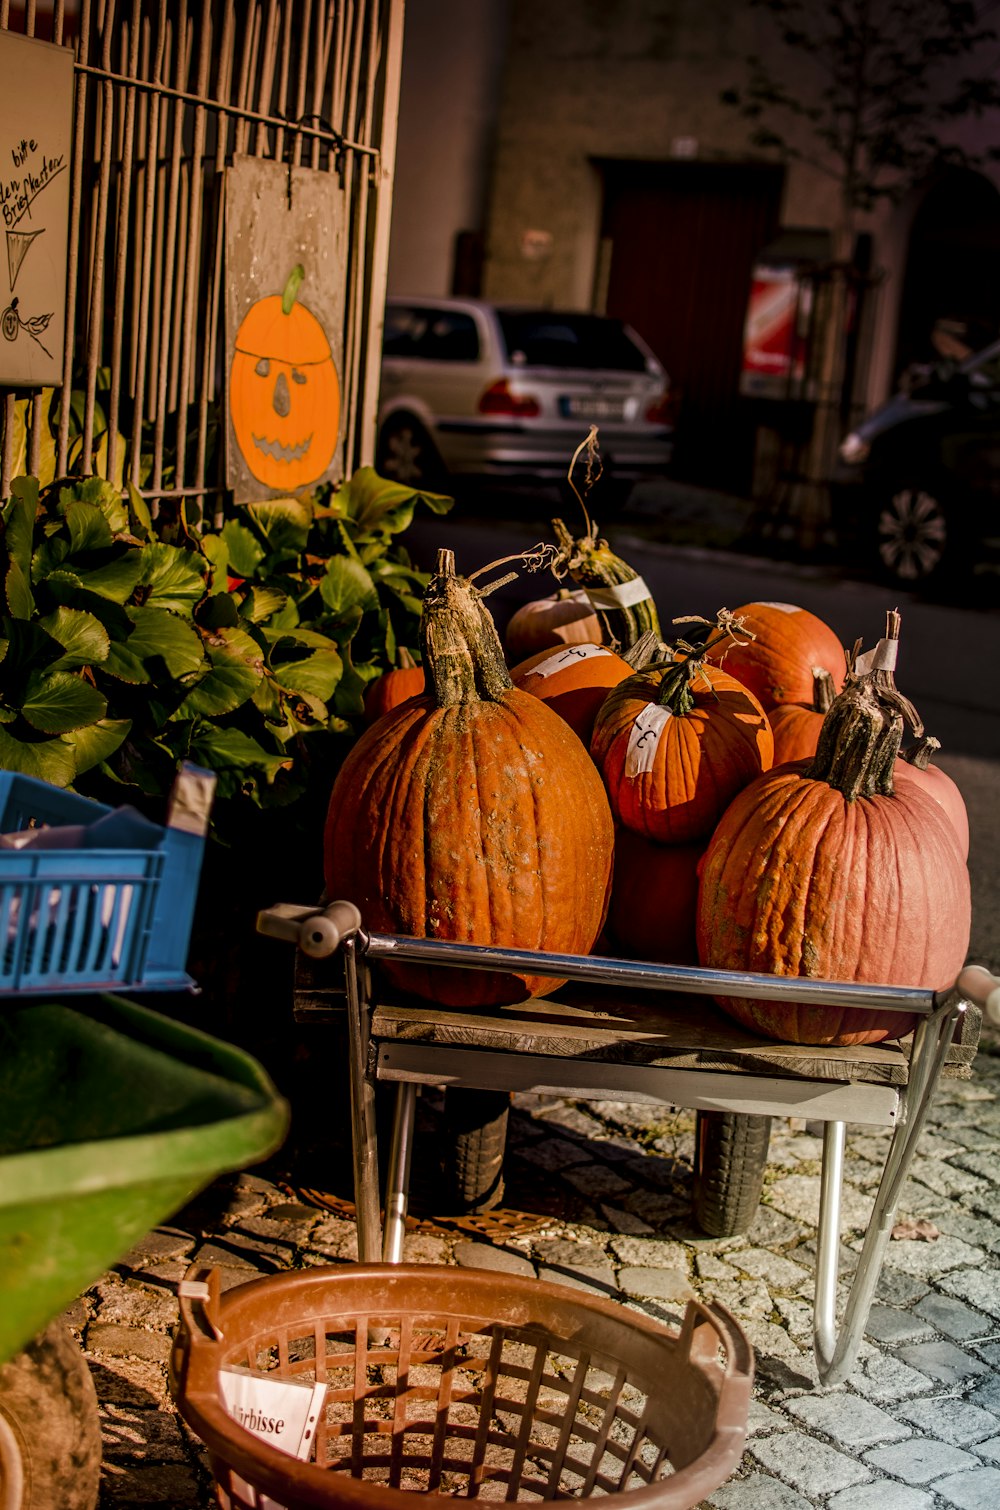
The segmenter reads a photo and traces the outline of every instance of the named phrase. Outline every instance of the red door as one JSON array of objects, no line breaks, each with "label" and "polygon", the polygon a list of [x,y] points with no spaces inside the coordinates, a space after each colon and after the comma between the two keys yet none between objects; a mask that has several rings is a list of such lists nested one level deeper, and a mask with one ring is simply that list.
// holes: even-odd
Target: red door
[{"label": "red door", "polygon": [[693,481],[743,491],[749,490],[752,460],[752,411],[738,393],[744,319],[755,257],[777,230],[782,186],[782,169],[755,165],[606,162],[603,234],[611,245],[606,304],[607,312],[630,322],[657,353],[683,395],[677,435],[675,471]]}]

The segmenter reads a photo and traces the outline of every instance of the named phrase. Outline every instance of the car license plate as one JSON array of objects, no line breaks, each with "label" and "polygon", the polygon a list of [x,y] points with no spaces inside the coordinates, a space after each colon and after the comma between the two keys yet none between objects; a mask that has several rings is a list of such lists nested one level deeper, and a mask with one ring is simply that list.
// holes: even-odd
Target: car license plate
[{"label": "car license plate", "polygon": [[626,405],[625,399],[598,395],[573,395],[562,397],[560,404],[561,411],[564,417],[597,421],[621,420],[625,418]]}]

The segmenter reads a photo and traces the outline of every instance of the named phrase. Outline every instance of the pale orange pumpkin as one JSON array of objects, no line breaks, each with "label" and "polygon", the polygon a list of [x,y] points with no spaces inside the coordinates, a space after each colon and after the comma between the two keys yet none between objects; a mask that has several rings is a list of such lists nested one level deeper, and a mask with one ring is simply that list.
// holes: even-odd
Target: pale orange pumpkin
[{"label": "pale orange pumpkin", "polygon": [[237,444],[252,475],[267,488],[290,494],[320,479],[333,459],[340,427],[340,384],[328,338],[320,322],[296,297],[304,275],[301,266],[294,268],[282,294],[263,297],[249,308],[237,332],[230,372],[229,407]]}]

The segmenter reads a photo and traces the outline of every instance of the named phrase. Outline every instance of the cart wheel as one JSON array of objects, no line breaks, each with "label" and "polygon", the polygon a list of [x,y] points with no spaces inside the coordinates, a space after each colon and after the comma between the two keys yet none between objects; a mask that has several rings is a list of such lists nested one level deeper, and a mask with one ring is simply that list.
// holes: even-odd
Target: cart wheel
[{"label": "cart wheel", "polygon": [[489,1210],[500,1202],[503,1196],[503,1167],[510,1097],[508,1093],[449,1088],[445,1097],[445,1144],[443,1173],[446,1209],[449,1213],[472,1214]]},{"label": "cart wheel", "polygon": [[697,1224],[708,1235],[725,1238],[744,1232],[754,1219],[761,1196],[767,1160],[771,1117],[721,1112],[698,1111],[696,1115],[694,1173],[694,1213]]},{"label": "cart wheel", "polygon": [[63,1324],[55,1323],[0,1369],[0,1510],[93,1510],[97,1504],[102,1447],[97,1396],[91,1375],[78,1345]]}]

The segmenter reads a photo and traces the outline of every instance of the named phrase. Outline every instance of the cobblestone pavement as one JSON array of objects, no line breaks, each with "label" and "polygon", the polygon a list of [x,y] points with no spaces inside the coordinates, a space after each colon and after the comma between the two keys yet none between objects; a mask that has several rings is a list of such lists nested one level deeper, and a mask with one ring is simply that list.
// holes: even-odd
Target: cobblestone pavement
[{"label": "cobblestone pavement", "polygon": [[[719,1301],[740,1319],[755,1349],[757,1371],[746,1452],[737,1474],[704,1503],[720,1510],[948,1510],[985,1510],[1000,1501],[1000,1165],[1000,1035],[984,1034],[971,1080],[942,1082],[901,1202],[900,1214],[929,1220],[939,1237],[892,1241],[857,1366],[845,1386],[818,1388],[811,1348],[811,1319],[821,1128],[774,1122],[764,1200],[748,1233],[714,1241],[700,1235],[689,1219],[693,1114],[535,1097],[515,1098],[508,1143],[506,1205],[540,1216],[533,1231],[488,1242],[448,1230],[411,1232],[405,1258],[539,1275],[613,1296],[673,1323],[690,1293]],[[352,1222],[296,1199],[280,1154],[271,1167],[220,1181],[181,1214],[146,1237],[67,1313],[92,1369],[104,1419],[102,1510],[164,1505],[176,1510],[205,1510],[215,1503],[204,1455],[168,1401],[165,1365],[176,1315],[175,1286],[191,1259],[219,1264],[225,1286],[290,1267],[348,1263],[357,1255]],[[867,1221],[888,1137],[867,1127],[848,1130],[842,1272],[849,1275]],[[422,1097],[416,1159],[432,1159],[437,1108],[433,1095]]]}]

